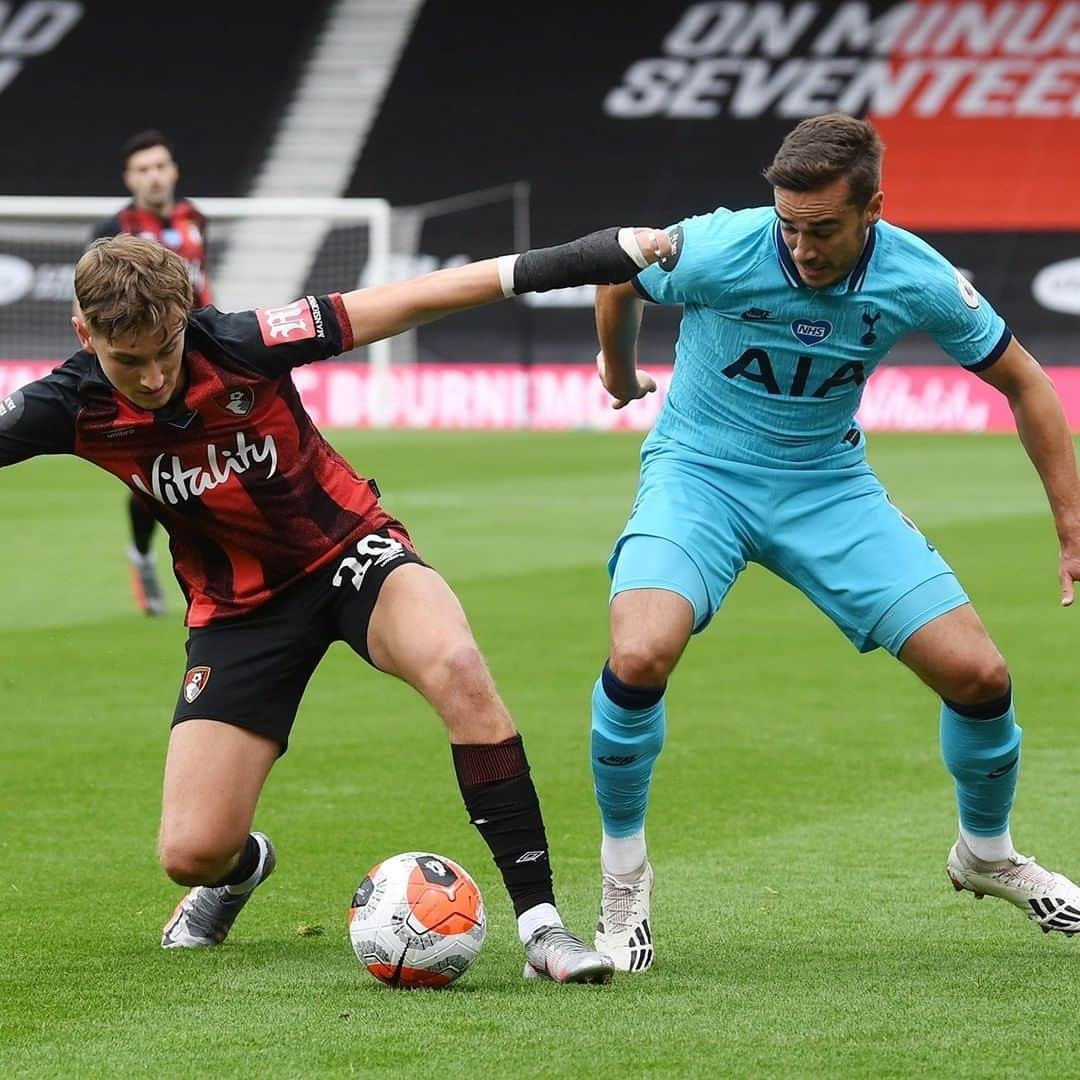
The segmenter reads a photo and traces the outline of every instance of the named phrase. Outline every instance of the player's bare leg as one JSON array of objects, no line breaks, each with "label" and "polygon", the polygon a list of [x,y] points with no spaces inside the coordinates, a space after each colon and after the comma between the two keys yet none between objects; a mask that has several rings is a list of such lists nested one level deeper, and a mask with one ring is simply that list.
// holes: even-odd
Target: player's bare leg
[{"label": "player's bare leg", "polygon": [[547,977],[560,982],[609,982],[614,967],[610,958],[593,951],[566,930],[555,906],[545,827],[520,736],[500,698],[455,594],[436,572],[416,563],[398,567],[384,582],[368,626],[367,648],[375,666],[404,680],[425,696],[443,721],[449,734],[458,781],[470,817],[489,847],[512,900],[518,920],[519,935],[526,949],[526,977]]},{"label": "player's bare leg", "polygon": [[281,747],[274,740],[232,725],[203,718],[180,723],[172,729],[165,769],[162,818],[158,854],[165,872],[178,884],[194,886],[177,907],[163,931],[162,947],[195,947],[222,942],[254,888],[273,872],[276,854],[267,836],[249,832],[259,794]]},{"label": "player's bare leg", "polygon": [[974,705],[1000,697],[1009,689],[1009,675],[1005,660],[997,649],[972,605],[965,604],[934,619],[913,633],[900,650],[899,659],[944,699],[966,705]]},{"label": "player's bare leg", "polygon": [[947,858],[947,871],[955,889],[972,891],[978,899],[987,894],[1004,898],[1021,909],[1047,933],[1056,929],[1071,935],[1080,931],[1080,888],[1063,875],[1046,870],[1029,857],[1017,854],[1010,835],[1009,818],[1019,770],[1021,730],[1015,723],[1010,680],[1005,662],[970,604],[936,618],[914,633],[902,647],[899,658],[942,697],[941,724],[942,755],[955,780],[960,813],[960,835]]},{"label": "player's bare leg", "polygon": [[653,874],[647,855],[644,826],[653,767],[664,742],[664,689],[689,639],[694,625],[694,608],[682,595],[665,589],[647,588],[622,591],[613,598],[610,610],[610,658],[595,686],[592,701],[592,764],[596,793],[603,820],[601,852],[602,888],[595,946],[612,955],[619,969],[638,973],[651,967],[655,955],[650,918]]}]

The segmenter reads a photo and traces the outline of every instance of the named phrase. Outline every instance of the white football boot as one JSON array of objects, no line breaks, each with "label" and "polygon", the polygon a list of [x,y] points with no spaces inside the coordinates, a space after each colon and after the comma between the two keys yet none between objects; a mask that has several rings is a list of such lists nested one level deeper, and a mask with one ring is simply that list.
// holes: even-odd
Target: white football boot
[{"label": "white football boot", "polygon": [[650,924],[650,900],[654,877],[651,865],[647,860],[636,877],[603,873],[601,907],[594,943],[597,950],[609,955],[614,959],[617,970],[636,973],[647,970],[653,964],[654,952]]},{"label": "white football boot", "polygon": [[264,833],[254,832],[260,851],[259,862],[250,878],[239,886],[197,886],[191,889],[180,902],[163,929],[161,948],[199,948],[219,944],[224,940],[240,911],[245,905],[256,887],[268,878],[276,866],[276,852],[271,842]]},{"label": "white football boot", "polygon": [[978,859],[960,837],[950,851],[947,862],[947,873],[955,889],[972,891],[977,900],[988,894],[1005,899],[1019,908],[1046,933],[1059,931],[1071,936],[1080,931],[1080,888],[1065,876],[1045,869],[1031,858],[1017,854],[1005,860],[989,862]]}]

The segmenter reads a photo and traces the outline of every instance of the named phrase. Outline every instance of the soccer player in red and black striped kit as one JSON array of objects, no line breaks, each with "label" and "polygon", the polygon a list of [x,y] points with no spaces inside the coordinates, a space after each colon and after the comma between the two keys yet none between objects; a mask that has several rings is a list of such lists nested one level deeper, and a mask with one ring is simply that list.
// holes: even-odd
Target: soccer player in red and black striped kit
[{"label": "soccer player in red and black striped kit", "polygon": [[192,285],[182,258],[156,243],[126,234],[94,242],[77,264],[74,281],[79,310],[72,322],[83,348],[53,373],[0,401],[0,467],[50,452],[76,454],[108,471],[148,500],[170,536],[175,570],[188,599],[186,671],[175,710],[166,761],[159,852],[165,871],[178,884],[193,886],[164,927],[163,947],[200,947],[221,942],[252,891],[275,868],[275,850],[266,835],[250,831],[258,797],[273,763],[285,750],[299,701],[310,676],[332,641],[343,640],[372,666],[408,682],[429,701],[448,729],[456,775],[470,819],[488,844],[513,902],[526,957],[525,977],[570,982],[607,982],[614,963],[566,931],[555,905],[544,824],[520,737],[496,690],[457,599],[445,581],[419,558],[404,526],[381,507],[374,483],[357,474],[322,437],[305,411],[291,377],[291,369],[515,293],[627,280],[640,268],[672,252],[666,233],[625,228],[594,233],[571,243],[443,270],[406,282],[298,300],[282,307],[224,314],[210,306],[192,311]]},{"label": "soccer player in red and black striped kit", "polygon": [[[159,130],[149,129],[133,134],[122,146],[123,182],[131,196],[130,203],[94,229],[93,239],[126,233],[153,239],[179,254],[187,265],[194,292],[194,307],[201,308],[213,302],[207,271],[206,219],[188,199],[176,196],[179,173],[172,144]],[[143,495],[135,491],[128,498],[131,538],[128,552],[133,593],[140,610],[149,615],[165,614],[165,598],[150,549],[156,520]]]}]

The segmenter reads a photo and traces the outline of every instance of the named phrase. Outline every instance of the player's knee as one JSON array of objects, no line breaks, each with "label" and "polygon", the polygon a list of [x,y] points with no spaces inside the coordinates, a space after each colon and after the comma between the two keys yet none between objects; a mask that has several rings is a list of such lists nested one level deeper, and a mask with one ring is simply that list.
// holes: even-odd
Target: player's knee
[{"label": "player's knee", "polygon": [[438,659],[430,674],[433,681],[456,696],[471,699],[480,702],[493,694],[493,684],[487,666],[477,645],[469,640],[449,645]]},{"label": "player's knee", "polygon": [[159,859],[162,867],[169,878],[179,885],[190,886],[212,883],[222,878],[228,870],[231,862],[240,848],[236,844],[190,839],[171,839],[163,837],[159,844]]},{"label": "player's knee", "polygon": [[660,687],[666,682],[678,658],[678,653],[644,641],[613,642],[608,664],[613,674],[625,685],[637,687]]},{"label": "player's knee", "polygon": [[424,691],[446,724],[453,741],[465,742],[498,742],[513,735],[516,731],[498,695],[484,658],[475,643],[468,641],[448,646],[436,663],[431,666]]},{"label": "player's knee", "polygon": [[943,696],[960,704],[973,705],[994,701],[1007,693],[1010,686],[1010,678],[1006,661],[994,647],[965,662],[953,680],[954,686]]}]

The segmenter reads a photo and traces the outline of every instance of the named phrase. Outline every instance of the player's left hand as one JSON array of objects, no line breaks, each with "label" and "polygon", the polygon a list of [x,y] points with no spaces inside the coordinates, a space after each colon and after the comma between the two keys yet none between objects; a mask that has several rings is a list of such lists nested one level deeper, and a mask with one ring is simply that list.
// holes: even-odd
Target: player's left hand
[{"label": "player's left hand", "polygon": [[620,410],[632,402],[656,391],[658,385],[651,376],[635,367],[633,375],[634,384],[633,388],[625,383],[616,386],[616,379],[609,373],[605,355],[601,349],[596,356],[597,371],[601,381],[608,393],[615,399],[612,404],[613,410]]},{"label": "player's left hand", "polygon": [[1062,545],[1059,561],[1059,577],[1062,593],[1061,603],[1063,607],[1072,606],[1075,598],[1075,583],[1080,581],[1080,544]]}]

